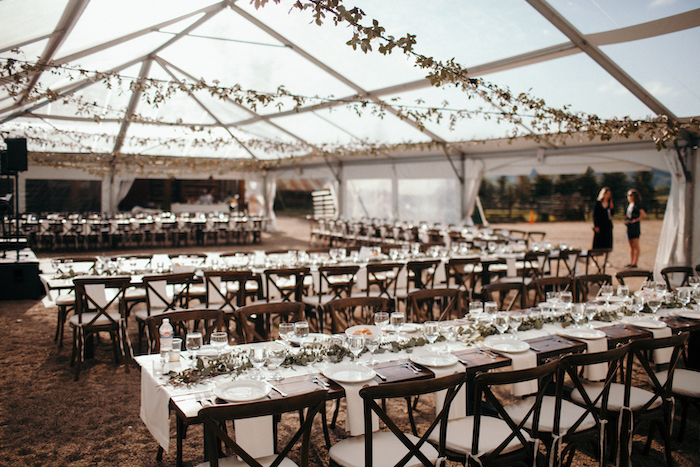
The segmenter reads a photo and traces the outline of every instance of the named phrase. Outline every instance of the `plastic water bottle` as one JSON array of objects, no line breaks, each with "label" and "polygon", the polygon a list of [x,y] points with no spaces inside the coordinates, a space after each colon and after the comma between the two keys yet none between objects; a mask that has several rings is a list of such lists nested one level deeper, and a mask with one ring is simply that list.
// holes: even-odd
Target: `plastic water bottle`
[{"label": "plastic water bottle", "polygon": [[161,360],[167,362],[169,359],[169,353],[172,349],[173,333],[173,328],[168,318],[164,318],[162,323],[159,329],[160,339],[160,356]]}]

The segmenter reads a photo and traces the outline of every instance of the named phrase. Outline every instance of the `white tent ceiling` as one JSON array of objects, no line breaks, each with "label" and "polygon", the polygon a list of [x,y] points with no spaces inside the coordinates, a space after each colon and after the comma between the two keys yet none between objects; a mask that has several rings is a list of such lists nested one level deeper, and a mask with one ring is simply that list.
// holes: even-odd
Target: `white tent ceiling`
[{"label": "white tent ceiling", "polygon": [[[407,151],[406,143],[446,143],[456,153],[519,158],[518,150],[590,158],[572,163],[571,170],[578,172],[597,157],[587,138],[569,140],[567,149],[558,142],[521,142],[515,148],[507,138],[515,131],[528,135],[527,114],[522,126],[497,120],[499,110],[450,86],[435,87],[406,54],[363,53],[345,45],[352,36],[351,29],[327,19],[321,27],[314,24],[310,12],[292,9],[293,2],[270,3],[258,9],[248,0],[149,0],[1,0],[0,64],[12,58],[32,64],[52,62],[62,67],[31,74],[13,94],[6,79],[0,82],[0,130],[6,136],[29,138],[29,151],[55,161],[94,154],[217,158],[241,161],[268,161],[371,145],[398,145],[399,152],[383,151],[383,155],[445,156],[442,145]],[[680,122],[700,115],[700,13],[695,0],[570,1],[566,0],[373,1],[359,0],[345,6],[358,6],[394,37],[416,34],[416,52],[444,61],[453,58],[475,76],[517,93],[526,92],[544,99],[549,106],[611,118],[643,119],[661,115]],[[206,85],[274,93],[281,87],[293,95],[307,98],[298,109],[289,97],[267,107],[213,97],[205,90],[190,93],[178,92],[156,106],[132,85],[138,78],[195,84],[200,78]],[[397,109],[422,111],[445,106],[453,110],[483,110],[477,118],[461,120],[451,129],[448,121],[426,123],[424,132],[413,122],[396,116]],[[382,102],[390,106],[381,119],[366,109],[360,113],[341,102],[359,96],[366,102]],[[633,160],[648,168],[653,144],[646,144]],[[519,173],[532,171],[532,159],[521,166],[493,161],[492,168],[507,166]],[[121,83],[96,79],[94,72],[116,72],[122,79]],[[55,91],[62,97],[52,102],[34,93]],[[636,139],[617,141],[629,150]],[[612,143],[593,141],[610,151]],[[475,146],[469,141],[495,140]]]}]

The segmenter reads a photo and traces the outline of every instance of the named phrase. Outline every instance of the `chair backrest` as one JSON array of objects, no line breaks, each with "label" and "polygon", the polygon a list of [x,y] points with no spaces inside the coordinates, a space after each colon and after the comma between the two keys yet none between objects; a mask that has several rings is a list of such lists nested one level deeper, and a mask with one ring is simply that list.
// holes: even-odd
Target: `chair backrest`
[{"label": "chair backrest", "polygon": [[437,268],[441,261],[442,260],[436,259],[434,260],[412,261],[407,262],[406,266],[407,282],[408,287],[412,287],[417,289],[428,288],[433,288],[434,286],[435,275]]},{"label": "chair backrest", "polygon": [[545,232],[532,231],[528,232],[528,243],[536,242],[540,242],[543,241],[546,235],[546,232]]},{"label": "chair backrest", "polygon": [[286,397],[280,399],[264,400],[239,404],[214,405],[201,409],[198,414],[204,424],[206,447],[210,465],[214,467],[218,467],[220,441],[247,465],[261,467],[261,464],[250,455],[230,437],[225,428],[226,421],[244,419],[263,416],[277,416],[285,413],[306,411],[303,421],[284,447],[277,452],[275,460],[270,465],[277,467],[301,438],[301,467],[307,467],[309,463],[310,432],[316,415],[320,410],[324,410],[327,391],[323,390]]},{"label": "chair backrest", "polygon": [[505,311],[513,309],[525,309],[527,306],[527,296],[525,286],[523,282],[492,282],[482,287],[481,292],[485,301],[497,301],[500,310]]},{"label": "chair backrest", "polygon": [[[409,451],[398,465],[415,465],[415,461],[409,462],[414,458],[426,467],[435,465],[421,451],[421,447],[426,444],[429,437],[435,430],[439,430],[439,441],[438,452],[440,457],[444,457],[446,449],[447,426],[449,412],[452,402],[459,391],[466,382],[466,373],[456,373],[451,375],[432,379],[403,382],[387,383],[375,386],[367,386],[360,390],[360,395],[364,402],[364,416],[365,426],[364,433],[372,433],[372,413],[376,413],[379,418],[386,426],[402,443]],[[385,409],[384,400],[394,398],[408,398],[447,390],[442,409],[436,413],[435,417],[417,442],[413,442],[397,425]],[[373,449],[372,436],[365,436],[365,465],[372,465]]]},{"label": "chair backrest", "polygon": [[331,319],[331,328],[333,333],[342,333],[349,327],[358,324],[373,324],[373,316],[375,312],[388,310],[393,304],[391,299],[380,297],[346,297],[332,300],[326,304],[325,308],[330,315]]},{"label": "chair backrest", "polygon": [[395,299],[399,275],[404,265],[401,263],[395,263],[371,263],[366,266],[367,282],[367,294],[369,297],[374,286],[377,290],[377,296],[389,299]]},{"label": "chair backrest", "polygon": [[465,295],[470,299],[472,298],[479,276],[478,272],[480,272],[479,268],[480,262],[480,258],[452,258],[445,264],[446,280],[447,286],[453,285],[458,288]]},{"label": "chair backrest", "polygon": [[533,280],[544,276],[546,269],[549,264],[548,260],[549,256],[549,251],[531,251],[526,253],[523,259],[523,268],[522,273],[523,277],[531,277]]},{"label": "chair backrest", "polygon": [[206,306],[209,308],[214,308],[222,310],[225,312],[233,312],[245,303],[245,285],[248,280],[252,279],[253,275],[251,271],[204,271],[206,294]]},{"label": "chair backrest", "polygon": [[461,311],[461,291],[456,288],[427,288],[407,294],[407,309],[412,321],[418,323],[431,320],[446,320],[454,318],[460,318],[464,315]]},{"label": "chair backrest", "polygon": [[691,266],[670,266],[662,269],[660,272],[666,284],[669,291],[672,291],[679,287],[684,287],[689,285],[689,277],[693,275],[693,270]]},{"label": "chair backrest", "polygon": [[585,254],[581,253],[579,257],[580,261],[585,263],[585,274],[605,274],[606,266],[608,261],[608,257],[612,250],[611,248],[603,249],[602,247],[598,249],[594,249],[588,250]]},{"label": "chair backrest", "polygon": [[[617,272],[615,276],[620,285],[625,285],[630,286],[630,291],[641,289],[641,285],[644,281],[649,280],[653,280],[653,271],[637,269],[629,269]],[[639,286],[633,288],[630,283],[627,283],[624,281],[628,278],[639,278]]]},{"label": "chair backrest", "polygon": [[147,314],[149,316],[156,313],[170,311],[178,309],[187,308],[189,301],[189,289],[193,279],[194,273],[174,273],[145,276],[143,278],[143,282],[146,292]]},{"label": "chair backrest", "polygon": [[567,290],[573,292],[573,279],[569,276],[562,276],[560,277],[545,277],[534,280],[533,282],[536,292],[535,303],[544,302],[546,299],[546,292],[553,291],[560,291]]},{"label": "chair backrest", "polygon": [[332,299],[347,297],[352,296],[352,290],[356,280],[356,276],[360,266],[351,265],[347,266],[323,266],[319,267],[319,281],[316,292],[319,297],[319,303],[321,304],[323,295],[332,297]]},{"label": "chair backrest", "polygon": [[579,302],[584,302],[595,298],[602,285],[612,285],[612,276],[605,274],[587,274],[585,275],[576,276],[574,280],[574,301]]},{"label": "chair backrest", "polygon": [[[131,278],[127,276],[113,276],[109,277],[95,276],[83,276],[74,279],[74,284],[76,297],[75,304],[76,302],[75,312],[78,317],[78,322],[83,325],[93,325],[101,318],[106,317],[110,325],[118,326],[119,322],[110,315],[108,310],[112,305],[116,305],[121,318],[125,318],[125,292],[130,284]],[[84,320],[83,317],[85,313],[90,313],[88,318]]]},{"label": "chair backrest", "polygon": [[[481,465],[492,465],[496,459],[503,455],[508,457],[509,461],[506,465],[516,463],[516,460],[532,461],[537,454],[534,441],[538,436],[540,415],[543,397],[554,377],[559,362],[555,360],[530,369],[478,374],[475,378],[475,386],[474,423],[471,455],[479,459]],[[502,386],[533,380],[537,380],[538,388],[531,407],[519,423],[515,422],[504,408],[510,400],[509,391],[503,391]],[[481,433],[481,420],[486,407],[495,411],[499,417],[509,426],[510,432],[499,446],[487,453],[479,453],[480,436],[490,436],[490,433]],[[512,442],[518,444],[517,450],[512,451],[510,447],[505,455],[504,451]],[[525,425],[529,427],[530,437],[524,430]]]},{"label": "chair backrest", "polygon": [[268,302],[272,299],[279,299],[282,301],[301,301],[303,295],[304,285],[304,279],[310,272],[310,268],[306,267],[300,268],[277,268],[264,270],[266,289],[265,298]]},{"label": "chair backrest", "polygon": [[[271,303],[257,303],[241,307],[237,309],[235,314],[240,336],[244,343],[259,342],[269,341],[273,340],[269,326],[273,322],[273,318],[278,317],[281,322],[294,322],[303,320],[305,307],[303,303],[297,302],[275,302]],[[255,318],[257,322],[252,322],[250,318]]]},{"label": "chair backrest", "polygon": [[152,353],[158,353],[160,348],[159,333],[159,329],[164,319],[168,318],[173,328],[173,336],[181,338],[184,342],[188,332],[197,331],[202,333],[204,343],[209,343],[212,332],[224,330],[225,328],[223,311],[215,309],[199,309],[195,310],[187,310],[173,311],[150,316],[145,320],[149,330],[149,348]]},{"label": "chair backrest", "polygon": [[[576,267],[578,261],[578,257],[581,252],[580,250],[562,250],[552,257],[550,254],[550,273],[559,276],[571,276],[575,275]],[[553,268],[552,263],[556,263]]]}]

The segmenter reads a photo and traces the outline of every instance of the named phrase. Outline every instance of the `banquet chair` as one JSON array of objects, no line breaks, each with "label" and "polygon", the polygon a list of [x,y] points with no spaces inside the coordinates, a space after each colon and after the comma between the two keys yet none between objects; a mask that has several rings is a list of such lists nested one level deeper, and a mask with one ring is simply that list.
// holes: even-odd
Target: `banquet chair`
[{"label": "banquet chair", "polygon": [[453,285],[460,290],[463,301],[471,301],[481,272],[480,258],[451,258],[445,263],[446,281],[446,287]]},{"label": "banquet chair", "polygon": [[[605,274],[609,255],[612,251],[611,247],[607,249],[601,248],[597,249],[591,249],[586,252],[581,252],[578,257],[578,261],[585,264],[584,274]],[[591,270],[595,267],[595,271]],[[591,272],[588,272],[590,268]]]},{"label": "banquet chair", "polygon": [[493,301],[497,302],[499,311],[508,311],[512,309],[523,309],[527,308],[527,292],[524,284],[520,282],[503,282],[499,281],[484,285],[481,289],[481,295],[485,301]]},{"label": "banquet chair", "polygon": [[283,322],[296,322],[304,319],[304,304],[299,302],[281,302],[265,303],[261,302],[239,307],[234,314],[238,330],[239,343],[265,342],[274,340],[270,324],[276,321]]},{"label": "banquet chair", "polygon": [[[434,466],[438,460],[445,457],[445,450],[449,411],[455,397],[466,381],[466,373],[459,373],[432,379],[387,383],[375,386],[366,386],[359,391],[364,403],[364,434],[348,438],[338,442],[330,448],[329,453],[331,466],[341,467],[370,466],[391,466],[404,465],[409,467],[420,466]],[[430,418],[430,423],[421,437],[403,432],[398,425],[396,420],[385,407],[391,407],[391,399],[408,399],[439,391],[446,391],[443,407]],[[374,413],[386,426],[388,430],[372,432],[372,419]],[[437,450],[432,443],[438,445]]]},{"label": "banquet chair", "polygon": [[573,291],[573,281],[572,277],[567,275],[568,276],[552,276],[542,277],[532,281],[535,288],[535,303],[538,303],[546,301],[546,292],[553,291]]},{"label": "banquet chair", "polygon": [[[301,439],[299,453],[301,460],[300,467],[309,467],[309,451],[311,431],[315,417],[319,411],[324,409],[327,391],[319,389],[309,393],[305,393],[277,399],[264,399],[243,404],[235,404],[215,405],[202,408],[198,414],[204,424],[206,450],[209,460],[196,467],[241,466],[247,465],[254,466],[294,466],[298,465],[286,457]],[[278,417],[286,413],[302,413],[306,411],[297,431],[288,426],[292,434],[288,441],[276,454],[255,459],[228,434],[225,427],[227,421],[266,416],[273,416]],[[221,442],[231,452],[231,456],[222,461],[219,450]],[[235,460],[237,456],[241,460]]]},{"label": "banquet chair", "polygon": [[142,280],[144,288],[146,292],[146,307],[135,311],[134,316],[136,320],[138,329],[138,349],[141,350],[143,345],[143,339],[148,329],[146,325],[146,321],[148,317],[167,312],[189,308],[189,288],[194,276],[194,273],[169,273],[144,276]]},{"label": "banquet chair", "polygon": [[[119,354],[123,358],[126,372],[129,372],[129,362],[131,358],[131,348],[126,328],[124,300],[124,293],[130,282],[130,277],[122,276],[100,277],[87,277],[79,277],[74,280],[76,298],[75,313],[68,322],[73,329],[73,346],[70,365],[75,367],[74,374],[75,382],[79,379],[81,364],[85,358],[86,342],[87,338],[100,332],[108,332],[111,336],[115,362],[119,363]],[[117,311],[110,311],[113,305],[117,307]]]},{"label": "banquet chair", "polygon": [[411,261],[407,262],[405,267],[406,271],[406,287],[397,288],[396,293],[396,305],[398,309],[398,302],[405,302],[408,294],[425,288],[434,288],[435,284],[435,276],[441,261],[439,258],[432,260]]},{"label": "banquet chair", "polygon": [[195,310],[180,310],[151,316],[146,319],[146,324],[149,330],[149,353],[160,353],[160,342],[159,329],[164,319],[168,318],[173,328],[173,336],[180,338],[185,342],[186,336],[188,332],[197,331],[202,333],[203,343],[208,343],[213,332],[225,329],[224,318],[224,314],[221,310],[207,309],[199,309]]},{"label": "banquet chair", "polygon": [[366,296],[371,297],[379,297],[395,300],[399,276],[404,265],[401,263],[389,262],[391,263],[369,263],[366,267]]},{"label": "banquet chair", "polygon": [[220,271],[204,270],[204,282],[206,293],[204,308],[220,309],[227,314],[232,314],[240,307],[246,303],[246,283],[254,277],[251,271]]},{"label": "banquet chair", "polygon": [[[619,449],[620,466],[630,466],[632,451],[631,439],[640,422],[647,421],[651,422],[644,453],[649,454],[655,426],[659,427],[664,443],[664,450],[668,467],[673,465],[671,442],[671,426],[674,404],[672,394],[673,377],[682,351],[689,337],[689,333],[682,333],[664,338],[635,340],[630,343],[624,367],[625,383],[611,383],[608,401],[608,415],[611,424],[622,427],[619,440],[614,439],[611,445]],[[651,357],[664,348],[672,351],[666,367],[666,372],[662,380],[657,377],[656,368]],[[602,387],[600,383],[590,383],[584,388],[588,394],[597,397],[597,393]],[[579,391],[574,390],[571,394],[571,400],[581,403],[583,398]],[[638,365],[639,371],[632,371],[635,361]],[[623,417],[622,421],[617,417]]]},{"label": "banquet chair", "polygon": [[[643,282],[649,280],[653,280],[653,271],[637,269],[630,269],[617,272],[615,276],[617,280],[620,285],[625,285],[629,286],[630,291],[641,290],[641,286]],[[630,283],[629,278],[638,278],[636,282]],[[624,282],[627,280],[628,282]],[[636,287],[632,286],[636,285]]]},{"label": "banquet chair", "polygon": [[[607,403],[610,389],[628,351],[628,344],[604,352],[568,355],[560,360],[556,375],[556,390],[554,395],[547,395],[543,397],[538,429],[540,438],[545,444],[550,461],[548,465],[561,465],[568,453],[567,465],[571,465],[577,445],[583,441],[596,441],[601,467],[605,466],[605,449],[607,418]],[[606,366],[601,375],[602,382],[597,386],[595,395],[589,395],[584,385],[586,381],[583,377],[586,373],[586,368],[601,364]],[[526,398],[509,405],[504,409],[516,423],[520,422],[531,406],[530,398]],[[568,396],[572,390],[579,391],[581,402],[572,401]],[[530,424],[526,423],[525,428],[530,430]]]},{"label": "banquet chair", "polygon": [[689,285],[689,277],[693,275],[693,268],[690,266],[670,266],[662,269],[660,272],[667,286],[669,292],[675,290],[679,287],[684,287]]},{"label": "banquet chair", "polygon": [[[568,276],[573,277],[576,272],[576,268],[581,250],[575,249],[570,250],[561,250],[555,255],[550,255],[549,262],[549,270],[552,275],[557,276]],[[551,266],[553,262],[555,266]]]},{"label": "banquet chair", "polygon": [[269,303],[276,302],[300,302],[304,294],[305,283],[305,279],[310,273],[310,268],[305,267],[299,268],[273,268],[264,270],[265,289],[264,300]]},{"label": "banquet chair", "polygon": [[[538,452],[537,443],[543,397],[553,380],[558,364],[556,360],[528,369],[478,374],[474,379],[475,393],[474,414],[448,421],[447,425],[446,450],[447,458],[467,465],[492,466],[508,466],[520,463],[534,466]],[[512,399],[510,392],[503,386],[535,380],[538,387],[530,397],[530,407],[522,415],[520,421],[516,422],[506,410],[506,406]],[[431,441],[438,441],[433,433]]]},{"label": "banquet chair", "polygon": [[373,324],[373,317],[376,312],[389,310],[393,304],[392,300],[381,297],[369,297],[357,296],[351,297],[334,299],[326,304],[325,310],[330,317],[331,325],[331,332],[335,334],[344,332],[348,327],[360,324]]},{"label": "banquet chair", "polygon": [[574,279],[574,291],[573,296],[575,302],[585,302],[595,298],[602,285],[612,285],[612,276],[605,274],[586,274],[577,276]]},{"label": "banquet chair", "polygon": [[407,294],[407,316],[415,323],[420,323],[434,320],[443,321],[463,317],[461,299],[461,291],[456,288],[427,288]]},{"label": "banquet chair", "polygon": [[[65,323],[71,311],[75,310],[75,291],[68,288],[61,288],[59,289],[47,290],[47,294],[52,298],[57,308],[57,326],[54,341],[58,343],[59,348],[63,348],[63,340]],[[60,274],[70,276],[78,275],[93,274],[96,261],[96,257],[71,257],[67,258],[58,258],[59,263],[56,275]],[[68,270],[63,269],[68,268]]]},{"label": "banquet chair", "polygon": [[316,330],[322,333],[325,326],[325,321],[324,314],[327,303],[334,299],[351,297],[359,268],[356,264],[346,266],[321,266],[318,270],[318,277],[314,285],[314,295],[309,295],[302,297],[302,302],[306,304],[307,308],[307,315],[314,314],[317,322]]},{"label": "banquet chair", "polygon": [[543,241],[546,235],[546,232],[533,231],[529,231],[527,236],[528,244],[529,245],[531,245],[533,241],[534,242],[539,242]]},{"label": "banquet chair", "polygon": [[[691,405],[700,411],[700,371],[683,368],[676,368],[673,377],[672,393],[675,400],[681,403],[681,417],[678,436],[678,441],[682,442],[686,429],[688,417],[688,412]],[[664,370],[655,374],[661,384],[665,383],[668,373]]]}]

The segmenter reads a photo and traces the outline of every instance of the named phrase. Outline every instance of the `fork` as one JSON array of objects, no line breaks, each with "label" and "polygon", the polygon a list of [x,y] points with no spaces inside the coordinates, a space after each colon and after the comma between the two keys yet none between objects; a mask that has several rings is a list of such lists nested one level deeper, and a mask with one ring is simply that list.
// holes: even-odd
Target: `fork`
[{"label": "fork", "polygon": [[330,388],[330,385],[324,381],[319,378],[315,376],[314,375],[311,379],[311,381],[321,386],[326,390]]},{"label": "fork", "polygon": [[404,366],[410,370],[415,374],[419,374],[421,373],[411,362],[407,362],[402,365]]}]

